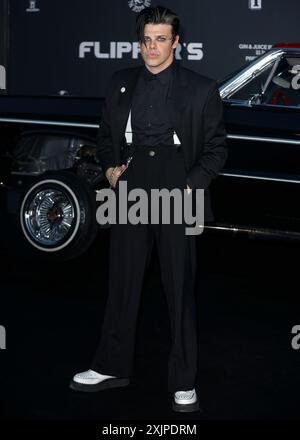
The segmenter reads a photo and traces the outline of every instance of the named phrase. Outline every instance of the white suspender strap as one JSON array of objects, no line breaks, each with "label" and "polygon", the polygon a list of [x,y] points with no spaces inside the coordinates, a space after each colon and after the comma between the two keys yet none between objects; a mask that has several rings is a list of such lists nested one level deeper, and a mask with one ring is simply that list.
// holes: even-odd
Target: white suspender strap
[{"label": "white suspender strap", "polygon": [[127,144],[132,144],[132,134],[131,117],[131,110],[130,110],[127,122],[125,133],[126,140]]},{"label": "white suspender strap", "polygon": [[178,137],[176,132],[174,131],[173,137],[174,145],[181,145],[181,143]]}]

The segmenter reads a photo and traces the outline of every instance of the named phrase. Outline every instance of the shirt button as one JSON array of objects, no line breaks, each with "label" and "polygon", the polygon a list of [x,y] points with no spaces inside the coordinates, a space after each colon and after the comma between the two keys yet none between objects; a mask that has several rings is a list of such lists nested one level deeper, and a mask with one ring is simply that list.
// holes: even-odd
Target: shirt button
[{"label": "shirt button", "polygon": [[154,156],[155,155],[155,151],[151,150],[149,152],[149,156]]}]

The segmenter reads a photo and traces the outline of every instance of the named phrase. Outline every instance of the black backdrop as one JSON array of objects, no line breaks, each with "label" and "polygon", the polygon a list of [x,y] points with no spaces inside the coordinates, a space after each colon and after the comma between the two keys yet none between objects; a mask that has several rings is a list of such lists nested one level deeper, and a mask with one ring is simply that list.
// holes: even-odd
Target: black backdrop
[{"label": "black backdrop", "polygon": [[10,0],[10,45],[8,65],[8,92],[12,94],[54,95],[63,90],[74,96],[103,96],[109,76],[115,70],[141,63],[141,57],[136,53],[135,19],[138,9],[146,5],[162,4],[174,9],[180,17],[182,25],[181,38],[182,45],[181,52],[176,54],[182,59],[182,64],[194,70],[217,79],[221,78],[269,48],[273,43],[281,41],[299,41],[300,0],[171,0],[167,1],[137,0]]}]

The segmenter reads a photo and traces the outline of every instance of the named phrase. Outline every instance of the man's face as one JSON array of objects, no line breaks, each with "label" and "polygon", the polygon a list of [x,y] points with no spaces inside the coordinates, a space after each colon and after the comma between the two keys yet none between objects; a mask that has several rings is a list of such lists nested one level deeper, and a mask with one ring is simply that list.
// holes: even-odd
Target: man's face
[{"label": "man's face", "polygon": [[174,58],[173,49],[178,45],[179,36],[177,35],[174,43],[172,40],[172,27],[168,24],[146,24],[144,28],[144,36],[146,43],[142,42],[139,42],[142,57],[146,66],[153,73],[158,73],[163,70],[171,64]]}]

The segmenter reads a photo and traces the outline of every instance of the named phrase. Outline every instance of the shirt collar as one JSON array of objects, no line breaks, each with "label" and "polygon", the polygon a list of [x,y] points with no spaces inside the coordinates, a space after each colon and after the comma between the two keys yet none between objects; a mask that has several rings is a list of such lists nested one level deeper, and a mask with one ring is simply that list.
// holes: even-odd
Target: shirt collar
[{"label": "shirt collar", "polygon": [[149,81],[152,80],[157,79],[163,84],[167,84],[170,79],[175,64],[173,59],[173,62],[166,68],[157,74],[154,74],[150,72],[146,66],[144,66],[144,76],[145,80]]}]

